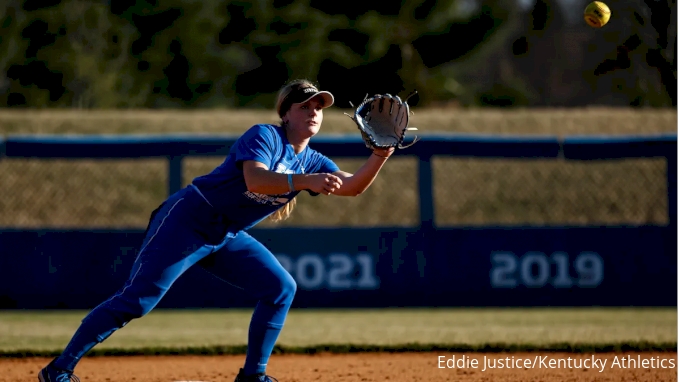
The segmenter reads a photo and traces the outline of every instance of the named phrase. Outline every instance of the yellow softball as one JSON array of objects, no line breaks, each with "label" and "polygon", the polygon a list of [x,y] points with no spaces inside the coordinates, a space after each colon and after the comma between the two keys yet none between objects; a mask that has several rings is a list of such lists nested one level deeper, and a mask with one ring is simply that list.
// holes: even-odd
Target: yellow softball
[{"label": "yellow softball", "polygon": [[586,6],[584,13],[584,18],[587,24],[592,27],[597,28],[603,27],[609,20],[611,16],[611,12],[609,8],[605,3],[598,1],[593,1]]}]

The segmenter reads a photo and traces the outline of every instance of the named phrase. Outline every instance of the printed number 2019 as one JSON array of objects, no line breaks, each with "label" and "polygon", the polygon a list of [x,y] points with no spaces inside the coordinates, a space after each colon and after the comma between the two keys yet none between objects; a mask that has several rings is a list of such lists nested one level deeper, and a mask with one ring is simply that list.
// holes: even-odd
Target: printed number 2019
[{"label": "printed number 2019", "polygon": [[[539,288],[549,284],[556,288],[570,288],[575,286],[582,288],[593,288],[601,284],[604,275],[602,258],[595,252],[581,252],[570,265],[569,255],[559,251],[548,256],[541,252],[528,252],[519,258],[509,251],[491,254],[492,268],[490,274],[491,286],[495,288],[513,288],[521,285],[531,288]],[[572,266],[575,273],[575,278],[571,274]]]}]

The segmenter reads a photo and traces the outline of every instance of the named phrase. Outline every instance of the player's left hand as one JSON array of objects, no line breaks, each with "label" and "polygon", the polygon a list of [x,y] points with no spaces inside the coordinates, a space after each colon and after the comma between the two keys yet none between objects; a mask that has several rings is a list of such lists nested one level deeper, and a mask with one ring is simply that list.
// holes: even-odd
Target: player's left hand
[{"label": "player's left hand", "polygon": [[371,151],[377,155],[381,157],[389,158],[393,153],[395,149],[394,147],[391,147],[389,148],[384,149],[380,148],[375,148]]},{"label": "player's left hand", "polygon": [[407,130],[418,130],[414,127],[408,127],[410,116],[410,108],[407,102],[409,98],[417,93],[415,91],[410,94],[402,101],[400,97],[387,94],[377,94],[373,97],[367,98],[356,108],[353,114],[344,113],[351,118],[356,124],[360,131],[365,144],[370,149],[385,149],[392,147],[402,149],[413,145],[418,139],[417,135],[411,143],[403,145],[405,134]]}]

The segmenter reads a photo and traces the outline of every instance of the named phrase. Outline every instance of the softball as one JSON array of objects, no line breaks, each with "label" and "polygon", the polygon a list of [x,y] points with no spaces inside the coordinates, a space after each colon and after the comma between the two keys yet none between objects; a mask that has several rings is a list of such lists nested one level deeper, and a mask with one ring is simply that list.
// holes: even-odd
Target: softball
[{"label": "softball", "polygon": [[584,16],[585,21],[588,25],[594,28],[600,28],[604,26],[609,21],[611,14],[609,7],[605,3],[598,1],[593,1],[585,7]]}]

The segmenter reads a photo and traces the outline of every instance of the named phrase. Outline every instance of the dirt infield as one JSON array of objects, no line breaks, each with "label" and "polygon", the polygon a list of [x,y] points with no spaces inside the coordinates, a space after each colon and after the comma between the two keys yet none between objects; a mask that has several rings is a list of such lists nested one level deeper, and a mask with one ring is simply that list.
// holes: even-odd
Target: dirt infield
[{"label": "dirt infield", "polygon": [[[405,353],[391,354],[363,353],[365,354],[273,355],[267,372],[282,382],[331,381],[337,382],[398,381],[560,381],[564,382],[595,381],[648,381],[652,382],[677,381],[677,353],[565,354],[559,353],[510,353],[478,354],[426,353]],[[155,357],[95,357],[82,360],[76,371],[82,382],[118,382],[227,381],[232,382],[244,356],[159,356]],[[0,382],[37,382],[36,372],[48,361],[43,358],[26,358],[22,359],[0,359]],[[451,368],[446,368],[447,359],[449,364],[459,362]],[[491,369],[485,364],[496,364],[497,368]]]}]

